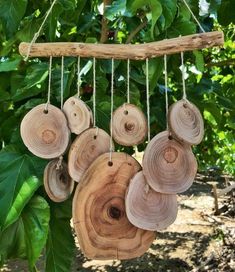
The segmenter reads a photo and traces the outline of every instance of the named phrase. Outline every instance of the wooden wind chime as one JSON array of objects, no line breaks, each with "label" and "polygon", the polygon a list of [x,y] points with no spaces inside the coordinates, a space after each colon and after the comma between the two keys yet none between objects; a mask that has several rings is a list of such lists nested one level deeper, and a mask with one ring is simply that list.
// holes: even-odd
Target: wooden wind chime
[{"label": "wooden wind chime", "polygon": [[[74,188],[74,180],[77,184],[73,200],[73,223],[81,249],[87,257],[95,259],[130,259],[142,255],[150,246],[155,238],[155,231],[161,231],[174,222],[177,216],[177,193],[181,193],[188,189],[192,184],[197,171],[197,162],[191,149],[192,145],[199,144],[203,137],[203,120],[198,108],[187,99],[185,85],[183,52],[223,45],[223,32],[214,32],[204,33],[144,44],[134,45],[66,43],[35,43],[42,26],[31,43],[21,43],[19,49],[22,56],[33,57],[49,57],[49,75],[48,98],[46,103],[37,106],[27,113],[21,124],[21,135],[25,145],[36,156],[50,160],[44,172],[44,186],[49,197],[56,202],[64,201],[70,196]],[[150,119],[148,65],[149,58],[164,56],[166,113],[167,117],[167,129],[150,139]],[[96,126],[96,59],[112,59],[110,135]],[[137,106],[130,103],[130,88],[129,84],[130,60],[146,60],[146,85],[147,117]],[[167,77],[167,55],[181,53],[181,65],[183,88],[183,98],[168,108]],[[80,83],[80,57],[93,57],[93,111],[81,100],[79,91]],[[114,59],[127,60],[127,102],[114,111]],[[63,103],[64,56],[78,57],[78,93]],[[50,104],[52,57],[61,57],[61,109]],[[123,146],[131,146],[141,144],[147,136],[148,142],[144,155],[142,166],[131,156],[122,152],[115,152],[113,140]],[[68,164],[64,161],[63,156],[69,148],[71,132],[77,135],[68,152]],[[46,20],[53,6],[52,5],[44,21]]]}]

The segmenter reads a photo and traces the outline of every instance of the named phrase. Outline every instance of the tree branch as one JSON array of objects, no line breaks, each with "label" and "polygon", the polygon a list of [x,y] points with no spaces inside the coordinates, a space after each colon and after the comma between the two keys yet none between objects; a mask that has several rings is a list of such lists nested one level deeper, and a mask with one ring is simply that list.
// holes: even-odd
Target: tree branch
[{"label": "tree branch", "polygon": [[108,39],[108,21],[106,17],[104,16],[105,12],[107,6],[111,4],[111,0],[103,0],[103,8],[102,25],[101,32],[100,43],[105,43]]},{"label": "tree branch", "polygon": [[228,60],[217,62],[211,62],[206,64],[206,67],[219,67],[224,66],[235,65],[235,59],[228,59]]},{"label": "tree branch", "polygon": [[140,31],[146,26],[148,21],[147,22],[147,18],[143,18],[143,20],[141,24],[136,27],[136,29],[135,29],[131,32],[127,38],[126,43],[126,44],[131,43],[131,42],[133,39],[138,33]]}]

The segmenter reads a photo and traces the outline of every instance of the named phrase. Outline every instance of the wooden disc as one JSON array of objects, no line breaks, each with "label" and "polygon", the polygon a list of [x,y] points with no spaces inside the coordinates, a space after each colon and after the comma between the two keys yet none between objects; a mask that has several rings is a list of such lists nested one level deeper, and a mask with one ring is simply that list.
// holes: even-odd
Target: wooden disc
[{"label": "wooden disc", "polygon": [[67,118],[69,127],[71,131],[72,132],[78,135],[79,134],[91,126],[93,121],[92,113],[90,109],[81,99],[75,97],[71,97],[65,101],[63,108],[63,110]]},{"label": "wooden disc", "polygon": [[131,181],[127,191],[126,198],[126,210],[127,216],[131,223],[137,227],[148,230],[154,231],[166,229],[170,225],[174,222],[177,216],[178,207],[177,206],[177,199],[176,195],[170,194],[164,194],[156,192],[150,188],[146,181],[142,171],[136,174]]},{"label": "wooden disc", "polygon": [[136,106],[132,104],[125,104],[115,110],[113,114],[113,137],[116,142],[121,145],[126,146],[130,146],[137,145],[143,142],[146,137],[147,133],[147,125],[146,118],[143,112]]},{"label": "wooden disc", "polygon": [[97,158],[86,171],[77,187],[73,201],[73,218],[75,230],[79,241],[80,246],[86,256],[95,259],[129,259],[137,257],[141,255],[149,248],[155,237],[154,232],[144,230],[137,228],[131,224],[126,216],[125,209],[125,193],[130,180],[141,168],[138,162],[130,156],[124,153],[112,153],[112,167],[109,163],[109,153],[105,153]]},{"label": "wooden disc", "polygon": [[76,138],[71,146],[69,153],[68,160],[68,168],[70,176],[76,181],[78,182],[86,170],[95,159],[102,154],[108,152],[110,149],[110,137],[104,130],[96,128],[91,128],[86,130],[82,133]]},{"label": "wooden disc", "polygon": [[52,105],[48,105],[48,112],[45,112],[45,103],[37,106],[27,113],[23,119],[21,123],[20,129],[22,138],[24,143],[31,152],[35,155],[42,158],[49,159],[58,157],[63,154],[66,150],[69,143],[70,137],[70,133],[65,116],[61,110],[56,107]]},{"label": "wooden disc", "polygon": [[174,194],[183,192],[187,190],[192,184],[196,174],[197,170],[197,162],[191,150],[190,145],[179,142],[170,136],[168,131],[163,131],[155,136],[150,142],[147,146],[144,154],[143,161],[143,172],[148,183],[154,190],[158,192],[165,193]]},{"label": "wooden disc", "polygon": [[172,132],[178,139],[183,141],[189,144],[194,145],[198,144],[202,141],[204,133],[204,126],[203,119],[200,112],[196,106],[187,100],[181,100],[175,103],[170,107],[168,117],[169,125]]},{"label": "wooden disc", "polygon": [[58,167],[58,159],[56,159],[48,163],[44,171],[44,186],[47,194],[50,198],[52,200],[55,202],[60,202],[64,201],[68,199],[72,192],[74,187],[74,181],[69,177],[67,166],[65,162],[62,162],[61,166]]}]

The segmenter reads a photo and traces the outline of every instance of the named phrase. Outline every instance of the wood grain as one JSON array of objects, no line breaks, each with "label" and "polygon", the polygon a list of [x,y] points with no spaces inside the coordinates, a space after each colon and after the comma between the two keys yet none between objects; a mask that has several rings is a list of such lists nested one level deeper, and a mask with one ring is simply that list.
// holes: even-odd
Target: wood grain
[{"label": "wood grain", "polygon": [[113,127],[112,125],[113,133],[113,137],[115,141],[121,145],[126,146],[132,146],[137,145],[143,142],[146,137],[147,133],[147,121],[145,116],[141,109],[134,105],[125,103],[125,104],[119,107],[114,111],[113,116]]},{"label": "wood grain", "polygon": [[48,105],[48,112],[45,112],[45,104],[42,104],[35,107],[30,111],[26,114],[21,123],[20,130],[22,139],[24,143],[31,152],[35,155],[42,158],[49,159],[58,157],[63,154],[66,150],[69,143],[70,137],[70,131],[68,127],[66,118],[63,112],[58,108],[52,105]]},{"label": "wood grain", "polygon": [[104,130],[97,128],[91,128],[86,130],[77,137],[72,144],[70,148],[68,159],[68,168],[70,176],[76,181],[79,182],[82,176],[87,169],[96,158],[102,154],[108,152],[110,148],[110,137]]},{"label": "wood grain", "polygon": [[204,124],[203,119],[199,110],[194,104],[187,100],[181,99],[183,100],[178,101],[171,105],[169,109],[168,120],[171,132],[181,141],[183,141],[191,145],[195,145],[199,144],[202,140],[204,135]]},{"label": "wood grain", "polygon": [[[217,46],[222,46],[224,43],[224,37],[223,32],[217,31],[211,32],[190,35],[176,38],[143,44],[100,44],[78,43],[37,43],[32,45],[29,57],[45,57],[54,56],[52,57],[71,56],[92,57],[104,59],[108,59],[112,58],[117,59],[133,59],[138,60],[157,57],[167,54],[167,55],[174,54],[185,51],[190,51]],[[29,43],[21,43],[19,47],[19,51],[22,56],[26,56],[29,48]]]},{"label": "wood grain", "polygon": [[69,198],[73,190],[74,186],[74,182],[71,178],[68,173],[67,164],[64,162],[58,164],[58,159],[56,159],[48,163],[44,171],[44,187],[47,194],[52,201],[57,202],[62,202]]},{"label": "wood grain", "polygon": [[180,142],[176,140],[170,136],[168,131],[163,131],[155,136],[149,143],[146,148],[143,159],[143,172],[145,176],[146,180],[151,187],[157,192],[172,194],[182,193],[188,189],[192,184],[194,180],[197,170],[197,162],[192,152],[190,145]]},{"label": "wood grain", "polygon": [[126,198],[126,210],[127,216],[131,223],[137,227],[147,230],[156,231],[164,230],[174,222],[177,216],[178,207],[177,206],[177,199],[176,195],[170,194],[164,194],[156,192],[150,188],[144,176],[142,170],[135,175],[131,181],[127,191]]},{"label": "wood grain", "polygon": [[76,97],[71,97],[65,101],[63,108],[63,110],[67,118],[69,127],[71,131],[72,132],[78,135],[92,125],[93,119],[92,112],[85,102],[84,102],[80,99]]},{"label": "wood grain", "polygon": [[149,248],[155,237],[154,232],[142,230],[132,225],[126,217],[125,208],[125,193],[130,180],[141,168],[138,162],[130,156],[124,153],[114,153],[112,157],[113,166],[109,166],[109,153],[103,154],[94,161],[85,173],[76,189],[73,201],[73,218],[74,226],[79,242],[80,247],[86,256],[93,259],[129,259],[137,257],[141,255]]}]

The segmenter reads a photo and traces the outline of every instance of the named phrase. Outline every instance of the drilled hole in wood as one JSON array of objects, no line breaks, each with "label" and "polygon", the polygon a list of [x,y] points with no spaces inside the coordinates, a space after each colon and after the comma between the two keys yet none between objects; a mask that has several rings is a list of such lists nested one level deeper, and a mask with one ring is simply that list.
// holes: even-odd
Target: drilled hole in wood
[{"label": "drilled hole in wood", "polygon": [[74,114],[75,118],[77,115],[75,112]]},{"label": "drilled hole in wood", "polygon": [[124,112],[125,115],[128,115],[128,111],[126,109]]},{"label": "drilled hole in wood", "polygon": [[187,104],[185,102],[183,105],[184,108],[187,108]]},{"label": "drilled hole in wood", "polygon": [[111,166],[109,167],[113,166],[113,162],[111,161],[110,161],[108,162],[108,166]]},{"label": "drilled hole in wood", "polygon": [[71,104],[74,105],[75,105],[75,101],[71,101]]},{"label": "drilled hole in wood", "polygon": [[45,109],[43,112],[44,114],[48,114],[48,110]]},{"label": "drilled hole in wood", "polygon": [[169,140],[173,140],[173,139],[172,135],[169,135],[168,138]]},{"label": "drilled hole in wood", "polygon": [[95,141],[97,139],[97,135],[94,135],[93,139],[94,137]]},{"label": "drilled hole in wood", "polygon": [[115,207],[116,206],[111,206],[108,211],[109,216],[114,219],[119,220],[121,216],[122,213],[119,208]]}]

